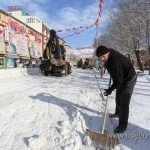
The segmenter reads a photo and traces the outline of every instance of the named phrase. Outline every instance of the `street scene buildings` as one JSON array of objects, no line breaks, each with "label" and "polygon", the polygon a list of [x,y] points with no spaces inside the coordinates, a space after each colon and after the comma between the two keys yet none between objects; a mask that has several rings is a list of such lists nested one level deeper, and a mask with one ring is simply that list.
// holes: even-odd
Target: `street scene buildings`
[{"label": "street scene buildings", "polygon": [[[45,25],[38,17],[29,15],[28,13],[24,13],[22,9],[18,6],[13,7],[9,5],[8,9],[8,13],[0,9],[0,67],[1,69],[21,67],[36,66],[40,64],[40,57],[42,57],[43,53],[43,51],[50,36],[50,28]],[[61,40],[62,40],[65,45],[66,45],[64,40],[60,39]],[[69,46],[66,46],[66,48],[69,48]]]}]

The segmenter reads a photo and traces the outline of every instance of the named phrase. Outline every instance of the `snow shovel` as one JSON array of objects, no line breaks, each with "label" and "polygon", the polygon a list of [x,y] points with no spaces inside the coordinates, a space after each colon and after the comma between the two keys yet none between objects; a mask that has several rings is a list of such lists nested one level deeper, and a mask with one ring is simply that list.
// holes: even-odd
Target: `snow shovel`
[{"label": "snow shovel", "polygon": [[[119,140],[117,136],[112,134],[109,134],[105,132],[105,127],[107,112],[108,97],[107,95],[105,108],[103,121],[102,128],[102,129],[100,133],[98,132],[93,131],[89,129],[86,129],[86,133],[94,143],[95,146],[101,149],[112,149],[117,145],[119,144]],[[111,82],[111,77],[110,80]],[[110,82],[109,83],[110,85]]]}]

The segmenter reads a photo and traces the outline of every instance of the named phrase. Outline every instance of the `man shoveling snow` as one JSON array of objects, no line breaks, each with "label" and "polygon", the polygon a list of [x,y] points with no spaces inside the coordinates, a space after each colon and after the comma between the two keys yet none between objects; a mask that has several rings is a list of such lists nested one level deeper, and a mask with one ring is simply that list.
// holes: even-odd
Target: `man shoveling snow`
[{"label": "man shoveling snow", "polygon": [[116,89],[116,108],[115,113],[110,115],[111,119],[112,118],[116,117],[119,118],[119,125],[114,129],[114,133],[122,133],[126,130],[128,123],[129,109],[129,105],[130,101],[137,78],[135,70],[132,64],[125,56],[118,52],[112,49],[108,48],[104,46],[99,46],[96,51],[96,56],[99,57],[100,60],[105,63],[105,67],[108,71],[113,81],[113,83],[109,88],[105,90],[104,95],[107,96],[111,94],[114,89]]}]

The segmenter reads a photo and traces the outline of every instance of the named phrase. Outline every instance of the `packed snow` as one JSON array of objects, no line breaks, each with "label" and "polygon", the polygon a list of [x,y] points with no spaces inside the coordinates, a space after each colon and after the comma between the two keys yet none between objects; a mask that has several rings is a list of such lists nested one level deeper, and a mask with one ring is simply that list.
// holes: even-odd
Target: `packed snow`
[{"label": "packed snow", "polygon": [[[101,78],[97,70],[85,70],[77,68],[73,68],[73,72],[69,76],[57,77],[50,76],[46,77],[39,72],[38,68],[22,69],[16,69],[0,70],[0,150],[95,150],[94,145],[86,135],[86,129],[88,128],[98,132],[100,132],[101,128],[105,103],[102,99],[99,88],[103,89],[108,88],[109,76],[107,73]],[[150,149],[150,94],[150,75],[144,75],[142,76],[138,76],[138,80],[130,104],[130,109],[129,124],[126,132],[118,135],[120,143],[116,148],[117,149],[147,150]],[[109,133],[113,133],[113,128],[118,124],[118,120],[110,120],[108,115],[105,130]],[[109,95],[108,110],[109,113],[113,113],[115,108],[115,90],[110,97]],[[97,81],[94,75],[94,71],[96,75]],[[96,84],[98,80],[99,86]]]}]

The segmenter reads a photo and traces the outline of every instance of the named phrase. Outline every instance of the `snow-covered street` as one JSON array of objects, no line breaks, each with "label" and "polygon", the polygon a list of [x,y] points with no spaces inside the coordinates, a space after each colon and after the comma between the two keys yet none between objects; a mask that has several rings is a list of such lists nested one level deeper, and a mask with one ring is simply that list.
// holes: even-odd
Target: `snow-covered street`
[{"label": "snow-covered street", "polygon": [[[103,116],[104,104],[100,96],[100,92],[92,70],[86,70],[74,68],[72,73],[68,76],[60,77],[42,76],[38,69],[34,68],[33,70],[29,69],[17,69],[0,72],[0,150],[74,150],[95,150],[90,141],[90,140],[86,138],[86,127],[96,131],[100,131]],[[150,102],[150,76],[139,76],[131,101],[129,123],[127,131],[119,136],[120,142],[121,149],[148,150],[150,147],[150,108],[149,110]],[[97,71],[96,73],[100,87],[103,89],[108,87],[109,76],[107,74],[101,79]],[[114,113],[115,99],[115,91],[109,98],[108,108],[110,113]],[[113,133],[113,126],[117,125],[118,121],[116,120],[111,121],[107,118],[106,126],[106,130],[111,133]]]}]

